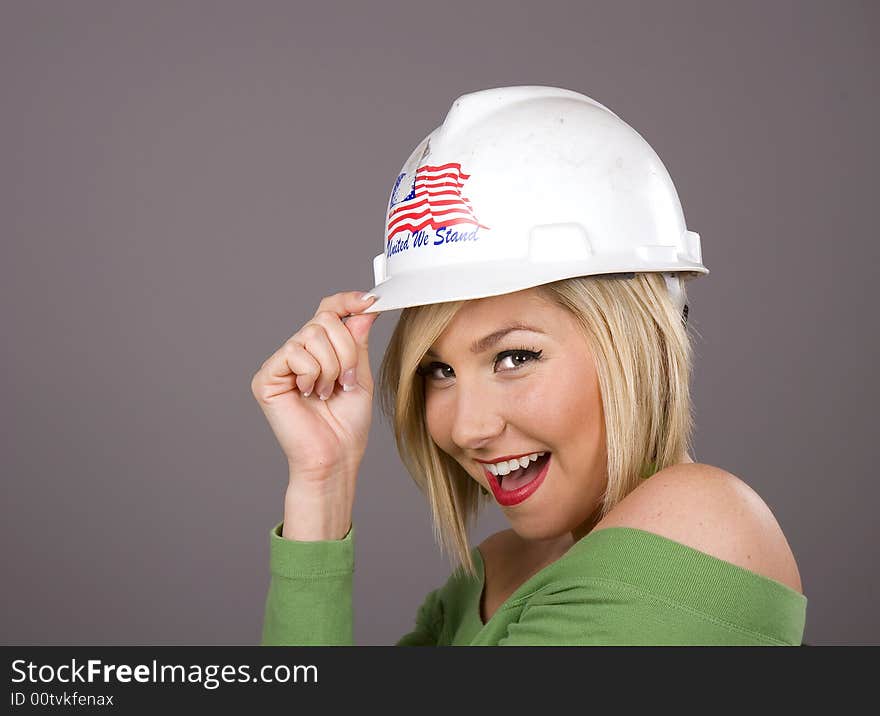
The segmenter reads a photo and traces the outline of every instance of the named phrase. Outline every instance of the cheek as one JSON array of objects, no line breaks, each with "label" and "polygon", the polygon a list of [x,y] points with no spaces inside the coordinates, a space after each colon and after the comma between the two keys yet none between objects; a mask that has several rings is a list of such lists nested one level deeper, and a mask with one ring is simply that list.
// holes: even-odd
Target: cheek
[{"label": "cheek", "polygon": [[600,442],[604,427],[602,404],[597,375],[591,362],[586,361],[575,366],[560,367],[549,366],[541,380],[534,383],[528,393],[521,396],[522,414],[527,414],[535,425],[541,426],[541,432],[546,434],[549,440],[555,435],[564,442],[575,437],[578,443],[588,443],[592,446]]},{"label": "cheek", "polygon": [[428,432],[434,442],[444,451],[448,451],[449,447],[451,427],[450,418],[450,411],[441,405],[442,401],[434,400],[426,395],[425,410],[425,421]]}]

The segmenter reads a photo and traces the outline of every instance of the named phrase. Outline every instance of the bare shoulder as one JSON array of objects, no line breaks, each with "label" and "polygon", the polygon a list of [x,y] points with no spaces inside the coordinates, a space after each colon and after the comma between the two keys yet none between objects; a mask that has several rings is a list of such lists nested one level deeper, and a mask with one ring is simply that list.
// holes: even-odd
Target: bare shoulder
[{"label": "bare shoulder", "polygon": [[803,594],[800,576],[794,555],[776,519],[763,499],[744,481],[723,469],[700,463],[673,465],[656,473],[629,494],[596,525],[593,531],[616,526],[632,527],[655,533],[780,582]]}]

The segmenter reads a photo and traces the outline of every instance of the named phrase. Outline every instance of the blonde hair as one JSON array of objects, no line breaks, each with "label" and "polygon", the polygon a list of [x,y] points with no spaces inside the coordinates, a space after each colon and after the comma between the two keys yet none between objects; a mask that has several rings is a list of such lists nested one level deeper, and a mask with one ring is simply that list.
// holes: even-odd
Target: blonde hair
[{"label": "blonde hair", "polygon": [[[595,359],[604,413],[607,454],[607,485],[598,514],[600,520],[647,476],[689,458],[693,422],[689,385],[693,353],[684,320],[671,300],[662,275],[658,272],[569,278],[535,287],[544,298],[571,312],[580,324]],[[407,470],[422,492],[427,495],[432,515],[435,542],[472,576],[476,576],[467,533],[487,501],[479,485],[455,460],[435,446],[425,422],[424,379],[415,372],[426,351],[442,333],[466,300],[404,308],[380,366],[378,385],[380,409],[391,422],[398,450]]]}]

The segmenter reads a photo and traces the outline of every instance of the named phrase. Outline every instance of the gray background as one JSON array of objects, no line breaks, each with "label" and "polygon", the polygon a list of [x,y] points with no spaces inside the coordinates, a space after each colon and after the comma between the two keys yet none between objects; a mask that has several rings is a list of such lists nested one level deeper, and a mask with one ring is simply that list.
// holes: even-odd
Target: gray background
[{"label": "gray background", "polygon": [[[3,393],[2,641],[12,644],[258,644],[268,581],[268,533],[281,516],[287,464],[250,391],[250,379],[266,357],[310,318],[324,294],[372,288],[372,257],[382,250],[385,201],[401,164],[461,93],[502,85],[547,84],[581,91],[611,108],[645,137],[667,165],[682,199],[689,228],[701,233],[708,276],[690,284],[695,343],[696,459],[728,469],[750,484],[774,511],[797,557],[809,605],[805,640],[815,644],[880,643],[875,562],[877,485],[871,444],[877,446],[876,232],[878,92],[878,2],[484,2],[433,3],[155,2],[3,2],[0,8],[0,219],[2,223]],[[450,564],[434,545],[425,500],[402,468],[388,424],[377,414],[359,479],[356,508],[355,637],[359,644],[388,644],[410,629],[421,598],[448,577]],[[372,332],[371,364],[376,371],[399,311],[380,316]],[[508,525],[492,506],[472,535],[473,543]]]}]

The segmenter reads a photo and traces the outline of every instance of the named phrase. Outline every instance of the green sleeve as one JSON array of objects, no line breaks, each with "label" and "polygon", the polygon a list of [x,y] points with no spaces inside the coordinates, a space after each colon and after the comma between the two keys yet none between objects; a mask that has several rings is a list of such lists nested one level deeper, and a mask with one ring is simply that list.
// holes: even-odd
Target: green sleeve
[{"label": "green sleeve", "polygon": [[427,595],[417,612],[414,629],[400,638],[395,645],[400,646],[439,646],[439,637],[443,624],[442,603],[440,599],[440,589],[435,589]]},{"label": "green sleeve", "polygon": [[353,622],[352,589],[354,565],[354,524],[342,540],[308,541],[289,540],[281,536],[283,523],[278,523],[270,532],[270,583],[265,606],[261,645],[303,645],[318,646],[353,645]]}]

